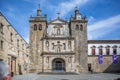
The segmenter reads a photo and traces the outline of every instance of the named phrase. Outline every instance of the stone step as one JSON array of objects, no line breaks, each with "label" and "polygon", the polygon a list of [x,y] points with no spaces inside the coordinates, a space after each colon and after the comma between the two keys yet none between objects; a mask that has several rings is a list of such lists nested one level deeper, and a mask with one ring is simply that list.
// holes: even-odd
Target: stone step
[{"label": "stone step", "polygon": [[52,75],[79,75],[77,73],[73,72],[41,72],[37,74],[41,74]]}]

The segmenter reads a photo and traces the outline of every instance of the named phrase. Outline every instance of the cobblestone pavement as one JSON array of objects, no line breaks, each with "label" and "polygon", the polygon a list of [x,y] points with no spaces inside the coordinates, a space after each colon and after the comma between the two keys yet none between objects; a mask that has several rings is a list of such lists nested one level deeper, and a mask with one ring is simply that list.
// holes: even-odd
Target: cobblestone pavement
[{"label": "cobblestone pavement", "polygon": [[30,74],[21,76],[17,76],[13,77],[13,80],[120,80],[120,74],[116,74],[104,73],[97,73],[95,74],[86,74],[72,75],[54,75],[56,74],[52,75],[48,74],[49,75],[45,74],[39,74],[41,75],[34,74]]}]

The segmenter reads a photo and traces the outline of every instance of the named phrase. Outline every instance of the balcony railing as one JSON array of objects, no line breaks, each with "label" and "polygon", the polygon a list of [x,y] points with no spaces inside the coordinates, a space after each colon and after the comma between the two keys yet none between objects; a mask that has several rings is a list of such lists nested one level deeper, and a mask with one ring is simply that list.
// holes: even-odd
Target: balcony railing
[{"label": "balcony railing", "polygon": [[38,16],[39,17],[30,17],[30,21],[34,21],[32,20],[39,21],[46,21],[46,17],[42,17]]}]

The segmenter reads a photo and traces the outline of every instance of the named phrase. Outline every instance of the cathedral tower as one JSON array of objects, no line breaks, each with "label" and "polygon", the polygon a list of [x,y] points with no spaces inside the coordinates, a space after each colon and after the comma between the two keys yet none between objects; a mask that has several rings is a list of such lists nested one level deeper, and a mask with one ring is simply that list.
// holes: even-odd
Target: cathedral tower
[{"label": "cathedral tower", "polygon": [[78,73],[83,72],[87,72],[88,71],[87,68],[87,21],[86,17],[82,17],[82,16],[77,7],[76,6],[75,13],[75,17],[71,17],[70,24],[70,28],[71,32],[70,30],[71,36],[75,38],[75,57],[76,67],[78,70],[77,71]]},{"label": "cathedral tower", "polygon": [[30,72],[42,72],[42,56],[41,58],[42,50],[42,39],[45,35],[46,34],[46,30],[47,24],[46,15],[42,16],[40,8],[37,10],[37,15],[38,16],[34,17],[31,16],[29,21],[30,23],[30,53],[31,55],[30,60],[31,58]]}]

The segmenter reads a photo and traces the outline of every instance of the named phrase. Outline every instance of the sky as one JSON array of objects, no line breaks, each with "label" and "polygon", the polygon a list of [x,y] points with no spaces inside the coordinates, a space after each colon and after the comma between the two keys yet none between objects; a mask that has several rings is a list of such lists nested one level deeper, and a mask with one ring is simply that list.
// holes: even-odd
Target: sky
[{"label": "sky", "polygon": [[36,12],[38,8],[39,3],[40,4],[40,8],[42,11],[42,15],[47,14],[47,16],[48,22],[51,18],[52,20],[57,18],[57,14],[56,13],[60,12],[60,18],[64,20],[67,18],[68,20],[72,14],[74,17],[74,11],[76,6],[79,8],[80,12],[83,16],[87,16],[88,20],[88,40],[120,40],[120,0],[0,0],[0,11],[7,19],[18,32],[28,43],[29,41],[29,22],[30,16],[35,16],[37,15]]}]

